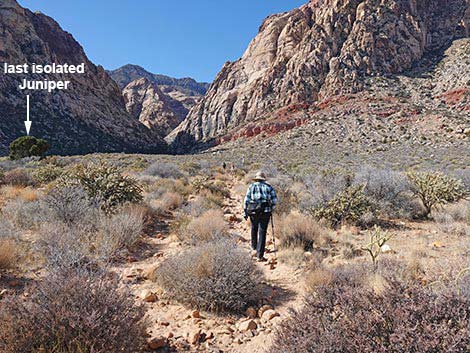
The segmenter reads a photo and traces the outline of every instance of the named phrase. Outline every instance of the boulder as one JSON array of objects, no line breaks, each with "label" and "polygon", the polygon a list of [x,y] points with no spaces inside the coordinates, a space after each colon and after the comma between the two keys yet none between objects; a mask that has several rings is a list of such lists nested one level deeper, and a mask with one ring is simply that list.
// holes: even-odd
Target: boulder
[{"label": "boulder", "polygon": [[258,311],[258,317],[261,318],[262,318],[264,312],[268,310],[273,310],[273,307],[270,305],[263,305]]},{"label": "boulder", "polygon": [[168,339],[164,337],[157,337],[159,338],[155,338],[151,339],[148,343],[148,347],[152,350],[155,350],[163,348],[168,346]]},{"label": "boulder", "polygon": [[257,312],[255,308],[251,307],[249,307],[246,311],[246,316],[252,319],[258,318],[257,317]]},{"label": "boulder", "polygon": [[254,320],[250,319],[240,323],[238,328],[240,332],[245,332],[253,330],[256,330],[258,326],[256,322]]},{"label": "boulder", "polygon": [[262,315],[261,319],[263,322],[267,322],[272,320],[272,319],[281,315],[274,310],[266,310]]}]

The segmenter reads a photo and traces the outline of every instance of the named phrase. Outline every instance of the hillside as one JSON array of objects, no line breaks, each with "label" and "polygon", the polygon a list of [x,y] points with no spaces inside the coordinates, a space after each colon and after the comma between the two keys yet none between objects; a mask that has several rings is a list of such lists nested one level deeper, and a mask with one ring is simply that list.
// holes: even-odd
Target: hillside
[{"label": "hillside", "polygon": [[[85,73],[81,75],[71,75],[53,74],[49,75],[31,74],[26,77],[19,75],[0,75],[0,154],[6,154],[9,143],[25,133],[24,122],[26,115],[26,94],[31,94],[31,117],[33,121],[32,134],[46,139],[52,144],[51,152],[58,154],[80,154],[94,152],[146,152],[157,153],[165,151],[166,145],[159,135],[128,115],[119,88],[101,66],[94,65],[86,56],[81,46],[52,19],[40,13],[35,13],[23,8],[14,0],[7,0],[0,3],[0,24],[2,28],[0,35],[0,61],[18,65],[26,63],[49,64],[85,64]],[[21,91],[17,88],[23,78],[38,80],[71,80],[71,86],[69,90],[56,91],[51,94],[46,91]]]}]

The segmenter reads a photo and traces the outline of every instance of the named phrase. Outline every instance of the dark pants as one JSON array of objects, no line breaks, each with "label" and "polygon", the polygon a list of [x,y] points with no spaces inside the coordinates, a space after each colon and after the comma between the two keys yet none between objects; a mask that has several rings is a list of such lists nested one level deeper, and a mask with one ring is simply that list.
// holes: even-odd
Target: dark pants
[{"label": "dark pants", "polygon": [[270,219],[272,213],[265,213],[259,216],[250,216],[251,222],[251,239],[252,249],[257,251],[257,258],[263,258],[265,250],[266,242],[266,237]]}]

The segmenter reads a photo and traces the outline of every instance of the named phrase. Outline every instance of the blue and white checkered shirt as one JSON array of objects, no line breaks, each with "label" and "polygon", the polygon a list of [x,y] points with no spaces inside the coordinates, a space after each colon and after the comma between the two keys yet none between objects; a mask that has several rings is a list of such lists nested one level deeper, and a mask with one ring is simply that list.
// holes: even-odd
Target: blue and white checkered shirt
[{"label": "blue and white checkered shirt", "polygon": [[250,202],[265,202],[270,206],[266,206],[263,213],[271,213],[274,209],[277,203],[277,196],[275,191],[273,187],[267,183],[262,181],[258,181],[251,184],[247,191],[244,202],[245,210],[246,210]]}]

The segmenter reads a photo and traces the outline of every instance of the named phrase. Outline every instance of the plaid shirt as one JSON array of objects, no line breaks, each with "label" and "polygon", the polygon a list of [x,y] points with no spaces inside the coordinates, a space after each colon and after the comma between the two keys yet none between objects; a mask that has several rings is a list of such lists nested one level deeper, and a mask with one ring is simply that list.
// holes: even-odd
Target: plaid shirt
[{"label": "plaid shirt", "polygon": [[264,212],[267,213],[271,213],[274,209],[277,203],[277,196],[275,191],[272,186],[265,182],[255,182],[250,185],[247,191],[244,202],[245,211],[249,203],[255,201],[267,202],[270,206],[265,207]]}]

